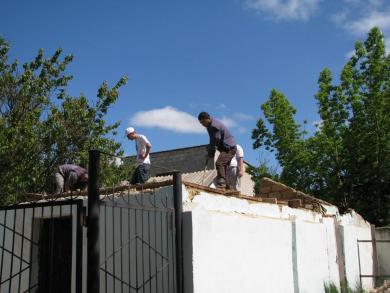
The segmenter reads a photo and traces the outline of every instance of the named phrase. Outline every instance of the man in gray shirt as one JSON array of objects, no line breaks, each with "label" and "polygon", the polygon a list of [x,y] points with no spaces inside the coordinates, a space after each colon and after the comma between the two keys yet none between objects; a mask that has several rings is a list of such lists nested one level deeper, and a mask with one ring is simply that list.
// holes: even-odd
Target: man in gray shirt
[{"label": "man in gray shirt", "polygon": [[72,190],[76,190],[78,189],[85,190],[87,186],[88,180],[88,175],[87,171],[83,168],[77,165],[69,164],[66,164],[59,166],[55,174],[55,184],[56,182],[55,194],[58,194]]},{"label": "man in gray shirt", "polygon": [[207,112],[201,112],[198,116],[199,122],[205,127],[206,127],[210,138],[210,142],[208,148],[208,157],[213,159],[217,148],[220,153],[218,158],[215,164],[217,171],[217,188],[226,188],[226,170],[230,163],[236,152],[236,142],[233,136],[224,124],[220,121],[211,117]]}]

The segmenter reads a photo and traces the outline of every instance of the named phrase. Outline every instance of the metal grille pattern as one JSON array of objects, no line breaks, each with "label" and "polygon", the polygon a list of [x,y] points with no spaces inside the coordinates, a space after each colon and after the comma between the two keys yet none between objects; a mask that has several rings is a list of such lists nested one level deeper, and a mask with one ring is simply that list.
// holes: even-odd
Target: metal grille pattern
[{"label": "metal grille pattern", "polygon": [[81,248],[82,244],[80,216],[82,208],[82,200],[51,200],[53,201],[37,202],[0,207],[0,292],[57,292],[81,292]]},{"label": "metal grille pattern", "polygon": [[166,186],[160,188],[143,191],[128,190],[119,192],[113,191],[110,195],[103,198],[99,201],[100,211],[100,292],[118,292],[167,293],[176,292],[175,273],[175,228],[173,194],[173,186]]}]

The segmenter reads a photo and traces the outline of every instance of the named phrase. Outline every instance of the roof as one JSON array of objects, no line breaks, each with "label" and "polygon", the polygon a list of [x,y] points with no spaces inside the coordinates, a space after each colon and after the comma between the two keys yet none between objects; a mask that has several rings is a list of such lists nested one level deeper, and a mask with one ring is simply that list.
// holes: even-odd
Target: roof
[{"label": "roof", "polygon": [[[183,173],[189,173],[194,172],[203,171],[205,167],[207,150],[207,145],[198,145],[200,146],[187,147],[164,151],[150,153],[151,165],[150,173],[152,177],[153,176],[171,171],[179,171]],[[207,169],[214,169],[214,160],[208,160]],[[131,156],[127,158],[134,161],[136,156]]]},{"label": "roof", "polygon": [[[210,186],[213,182],[217,175],[217,171],[215,169],[211,169],[211,170],[207,169],[207,170],[188,173],[182,173],[182,180],[186,182],[194,183],[200,185],[206,186]],[[164,176],[157,176],[149,178],[148,183],[157,182],[163,182],[167,180],[171,180],[172,179],[172,175],[168,175]]]},{"label": "roof", "polygon": [[256,197],[267,198],[273,198],[277,200],[291,201],[295,201],[297,206],[304,206],[304,207],[325,205],[330,206],[334,206],[334,205],[325,201],[296,190],[293,188],[279,182],[277,182],[267,177],[263,177],[261,181],[260,188],[260,193]]}]

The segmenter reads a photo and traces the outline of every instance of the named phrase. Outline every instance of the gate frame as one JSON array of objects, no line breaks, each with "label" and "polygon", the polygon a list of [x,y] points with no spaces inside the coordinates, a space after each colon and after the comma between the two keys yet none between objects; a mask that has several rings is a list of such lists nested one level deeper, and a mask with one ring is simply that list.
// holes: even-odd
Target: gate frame
[{"label": "gate frame", "polygon": [[[15,210],[15,220],[16,218],[16,211],[22,209],[31,209],[49,207],[53,208],[57,206],[70,206],[71,212],[71,216],[73,211],[73,206],[76,206],[76,224],[75,239],[76,243],[75,247],[76,251],[75,264],[76,269],[75,276],[75,293],[82,293],[82,274],[83,270],[82,267],[83,263],[82,258],[83,236],[83,231],[82,218],[84,214],[83,203],[83,199],[71,198],[65,198],[62,200],[49,200],[45,202],[39,202],[21,203],[5,206],[0,206],[0,211]],[[14,228],[10,229],[15,233],[15,221],[14,222]],[[12,259],[14,256],[14,249],[12,249]],[[28,268],[31,270],[31,263]],[[31,248],[35,244],[31,243]],[[10,281],[12,285],[12,282],[12,276]],[[57,218],[55,217],[51,217],[50,219]],[[5,224],[3,229],[6,229]],[[30,258],[31,256],[31,250],[30,252]],[[30,283],[29,285],[29,291],[30,289]],[[33,242],[32,238],[30,241]],[[2,279],[1,275],[0,279]]]},{"label": "gate frame", "polygon": [[[359,274],[360,286],[362,286],[362,278],[373,278],[374,280],[374,287],[375,287],[379,286],[378,282],[379,278],[390,278],[390,275],[379,275],[378,272],[378,266],[377,247],[376,243],[390,243],[390,240],[377,240],[375,236],[375,225],[371,225],[371,231],[372,239],[370,240],[357,240],[358,263],[359,265]],[[373,274],[371,275],[365,275],[361,273],[360,249],[359,244],[361,243],[370,243],[372,244],[373,254]]]},{"label": "gate frame", "polygon": [[[87,293],[100,293],[100,242],[99,244],[100,236],[99,223],[100,219],[99,194],[100,172],[100,151],[96,150],[89,150],[89,167],[88,172],[89,176],[88,185],[88,206],[87,229]],[[182,182],[181,173],[178,171],[174,171],[169,173],[165,173],[173,176],[173,192],[174,206],[175,228],[175,251],[176,285],[177,293],[184,293],[183,250],[182,227],[183,218],[182,217]]]}]

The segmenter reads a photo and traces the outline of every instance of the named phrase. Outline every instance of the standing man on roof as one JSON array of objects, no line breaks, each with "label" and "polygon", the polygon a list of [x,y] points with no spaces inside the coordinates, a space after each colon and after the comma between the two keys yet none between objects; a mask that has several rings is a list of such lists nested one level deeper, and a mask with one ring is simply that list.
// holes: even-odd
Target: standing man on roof
[{"label": "standing man on roof", "polygon": [[227,181],[226,180],[226,170],[230,163],[236,152],[236,142],[233,136],[224,124],[220,121],[216,119],[211,117],[207,112],[201,112],[198,116],[199,122],[205,127],[206,127],[210,138],[210,142],[208,148],[208,158],[214,158],[215,153],[217,149],[220,153],[218,158],[216,162],[217,176],[217,188],[226,188]]},{"label": "standing man on roof", "polygon": [[55,179],[56,186],[55,190],[55,194],[59,194],[64,192],[77,190],[78,189],[85,190],[87,187],[88,179],[88,175],[87,171],[83,168],[77,165],[71,164],[63,164],[65,165],[60,165],[54,175]]},{"label": "standing man on roof", "polygon": [[244,153],[243,149],[240,145],[236,145],[237,148],[235,156],[233,157],[227,170],[227,179],[229,188],[238,191],[242,190],[241,189],[241,184],[240,179],[243,175],[245,171],[244,166]]},{"label": "standing man on roof", "polygon": [[149,179],[150,164],[151,164],[149,155],[152,146],[148,140],[144,135],[136,133],[135,129],[133,127],[129,127],[125,131],[127,138],[133,141],[135,140],[136,153],[136,162],[135,164],[136,168],[133,174],[131,179],[130,184],[144,183]]}]

